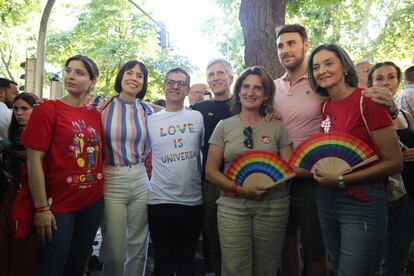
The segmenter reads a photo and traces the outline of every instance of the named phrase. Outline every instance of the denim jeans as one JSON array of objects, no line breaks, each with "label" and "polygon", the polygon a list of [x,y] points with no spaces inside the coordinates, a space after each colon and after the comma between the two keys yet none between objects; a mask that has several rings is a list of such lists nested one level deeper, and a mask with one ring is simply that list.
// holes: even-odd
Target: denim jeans
[{"label": "denim jeans", "polygon": [[405,265],[408,259],[410,246],[414,233],[414,201],[408,195],[395,202],[390,202],[389,207],[391,216],[390,217],[389,231],[386,240],[383,258],[381,264],[381,276],[405,276]]},{"label": "denim jeans", "polygon": [[44,245],[39,243],[37,251],[38,264],[37,271],[37,276],[58,276],[62,275],[79,276],[83,276],[86,261],[91,251],[93,242],[103,214],[104,203],[103,198],[96,203],[86,209],[72,213],[53,213],[57,224],[57,230],[53,231],[52,240]]},{"label": "denim jeans", "polygon": [[360,185],[360,190],[367,194],[370,199],[366,202],[360,201],[348,195],[344,190],[338,189],[334,189],[331,191],[326,191],[319,187],[317,191],[317,203],[321,227],[325,242],[332,259],[333,268],[336,276],[364,276],[371,275],[377,259],[380,255],[384,242],[387,229],[388,217],[386,194],[383,185]]}]

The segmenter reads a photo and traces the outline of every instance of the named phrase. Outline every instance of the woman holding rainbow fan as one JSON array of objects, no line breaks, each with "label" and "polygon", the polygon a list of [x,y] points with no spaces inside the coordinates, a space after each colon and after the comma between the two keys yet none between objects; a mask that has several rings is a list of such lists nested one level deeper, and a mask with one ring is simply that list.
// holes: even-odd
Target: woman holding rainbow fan
[{"label": "woman holding rainbow fan", "polygon": [[230,111],[235,115],[227,119],[220,121],[212,134],[206,167],[206,178],[222,190],[221,195],[217,202],[218,208],[218,227],[220,238],[222,257],[222,275],[276,275],[283,244],[289,211],[288,191],[284,183],[279,185],[272,189],[260,184],[250,186],[237,184],[222,172],[223,158],[224,160],[224,171],[228,170],[234,160],[244,153],[254,150],[260,150],[279,154],[283,159],[288,160],[292,152],[292,142],[280,120],[264,121],[266,106],[272,106],[275,88],[274,83],[268,72],[262,67],[255,66],[246,69],[236,82]]},{"label": "woman holding rainbow fan", "polygon": [[[323,132],[340,132],[352,135],[360,139],[376,151],[380,160],[344,175],[319,171],[315,171],[314,177],[320,184],[317,193],[317,203],[320,222],[325,242],[332,259],[335,275],[340,276],[350,275],[355,276],[371,275],[376,261],[380,254],[387,230],[387,199],[383,183],[384,178],[402,170],[402,158],[392,121],[386,109],[367,98],[361,98],[362,88],[357,88],[358,78],[353,64],[347,53],[339,46],[332,44],[323,44],[316,48],[309,57],[308,74],[310,83],[317,93],[330,98],[324,103],[322,127]],[[366,128],[364,119],[368,122]]]}]

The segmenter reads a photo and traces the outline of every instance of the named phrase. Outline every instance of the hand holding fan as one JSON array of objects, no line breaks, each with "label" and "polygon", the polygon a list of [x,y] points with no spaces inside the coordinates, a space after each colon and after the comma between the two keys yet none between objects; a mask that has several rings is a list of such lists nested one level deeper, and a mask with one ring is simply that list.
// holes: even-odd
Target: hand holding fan
[{"label": "hand holding fan", "polygon": [[335,132],[323,133],[312,136],[301,143],[294,151],[288,163],[296,167],[312,171],[312,173],[316,169],[323,172],[342,174],[349,172],[354,169],[372,162],[378,159],[378,157],[373,149],[357,137],[345,133]]},{"label": "hand holding fan", "polygon": [[234,159],[228,168],[226,174],[226,176],[233,180],[237,185],[244,186],[254,185],[255,186],[259,185],[267,189],[271,188],[295,176],[295,174],[293,170],[286,161],[276,154],[270,152],[258,150],[253,150],[244,153]]}]

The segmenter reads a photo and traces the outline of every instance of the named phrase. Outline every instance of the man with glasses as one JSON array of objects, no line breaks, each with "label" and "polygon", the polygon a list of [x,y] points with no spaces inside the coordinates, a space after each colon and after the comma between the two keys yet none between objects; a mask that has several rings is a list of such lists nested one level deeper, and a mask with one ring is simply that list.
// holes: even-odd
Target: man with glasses
[{"label": "man with glasses", "polygon": [[166,101],[166,108],[148,117],[148,133],[152,151],[152,163],[153,167],[151,181],[151,190],[148,203],[148,213],[150,233],[154,247],[155,275],[183,275],[194,276],[196,245],[202,228],[203,208],[203,202],[201,182],[201,166],[200,153],[203,142],[204,130],[202,115],[196,111],[184,108],[184,100],[190,90],[190,75],[184,70],[178,67],[172,69],[167,72],[164,83],[164,89]]},{"label": "man with glasses", "polygon": [[188,96],[189,102],[191,106],[196,104],[202,102],[207,99],[211,99],[211,93],[207,84],[201,83],[196,83],[191,86],[190,92]]},{"label": "man with glasses", "polygon": [[[231,117],[230,108],[230,102],[231,96],[230,87],[233,81],[233,72],[231,64],[224,59],[218,58],[210,61],[207,66],[207,82],[214,96],[214,99],[205,101],[191,106],[192,109],[200,111],[202,115],[205,129],[203,156],[203,178],[204,214],[204,224],[203,229],[204,237],[204,259],[207,260],[206,268],[207,272],[214,272],[216,276],[221,275],[221,260],[220,245],[217,227],[217,207],[215,203],[219,196],[219,191],[217,187],[206,180],[204,172],[209,146],[208,142],[217,124],[221,120]],[[210,265],[208,261],[212,263]]]}]

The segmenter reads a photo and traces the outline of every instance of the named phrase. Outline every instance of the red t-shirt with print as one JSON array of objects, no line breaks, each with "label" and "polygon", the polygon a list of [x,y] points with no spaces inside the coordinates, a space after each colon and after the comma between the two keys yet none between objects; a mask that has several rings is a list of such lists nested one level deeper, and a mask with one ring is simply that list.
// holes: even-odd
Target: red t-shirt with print
[{"label": "red t-shirt with print", "polygon": [[[333,131],[346,133],[357,137],[366,143],[375,150],[374,145],[367,130],[361,115],[360,104],[360,99],[363,88],[356,88],[349,96],[344,99],[335,101],[330,100],[326,103],[322,118],[323,123],[327,120],[328,115],[329,117],[330,125],[328,131],[321,130],[321,132],[333,132]],[[363,108],[364,116],[367,122],[368,127],[371,131],[393,125],[392,120],[386,108],[372,101],[368,98],[363,98]]]},{"label": "red t-shirt with print", "polygon": [[43,162],[47,197],[52,199],[52,212],[67,213],[81,210],[90,206],[102,198],[103,194],[102,152],[100,115],[98,111],[85,107],[76,108],[66,104],[59,100],[51,100],[34,109],[28,124],[19,141],[26,147],[46,153]]}]

